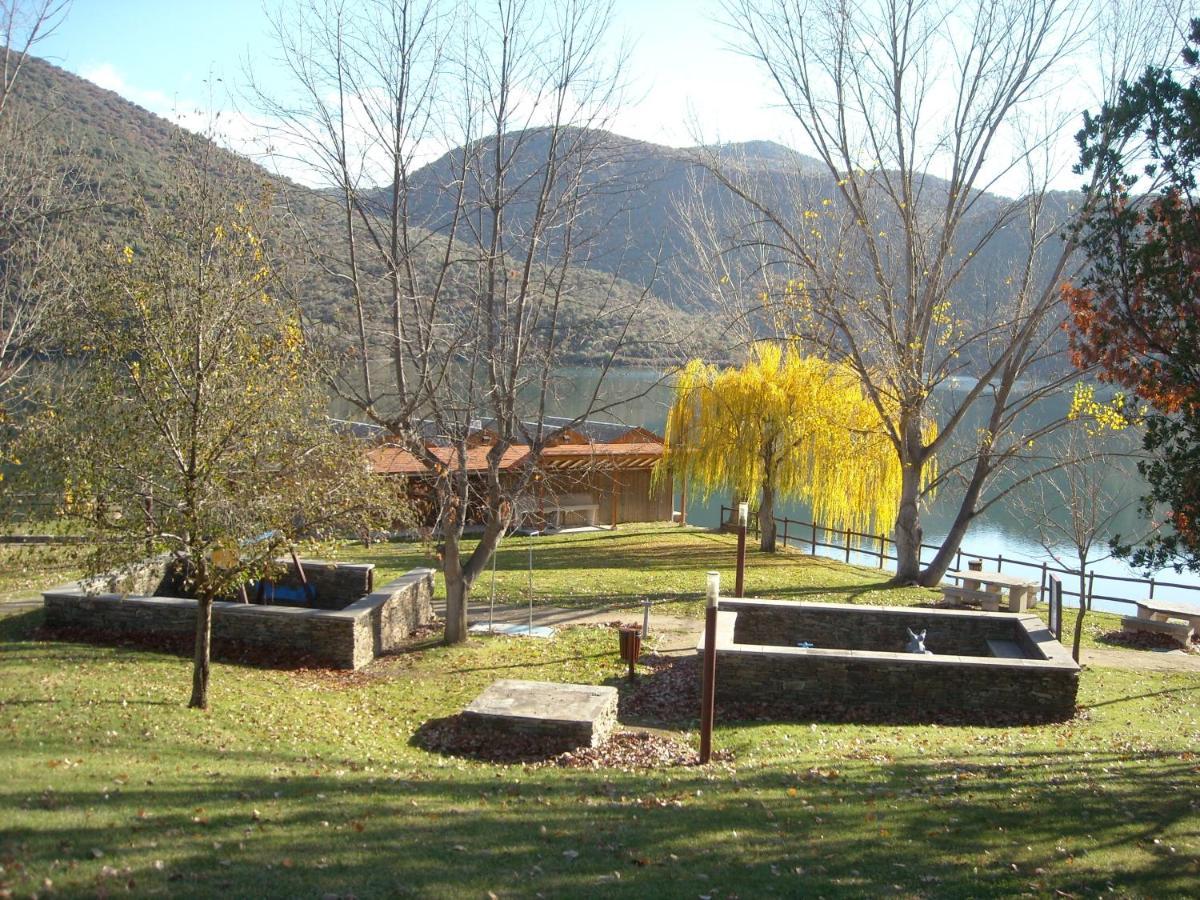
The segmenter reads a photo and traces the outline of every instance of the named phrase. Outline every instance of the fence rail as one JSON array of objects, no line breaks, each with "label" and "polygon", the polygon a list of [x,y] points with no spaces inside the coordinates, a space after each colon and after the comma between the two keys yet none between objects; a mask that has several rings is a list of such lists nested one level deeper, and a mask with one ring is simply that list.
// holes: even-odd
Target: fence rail
[{"label": "fence rail", "polygon": [[[1039,600],[1047,599],[1051,576],[1068,576],[1063,579],[1062,596],[1075,598],[1077,603],[1085,598],[1088,610],[1096,600],[1135,606],[1139,600],[1154,599],[1157,588],[1186,593],[1185,598],[1200,605],[1200,586],[1131,576],[1107,575],[1093,571],[1086,572],[1087,586],[1082,594],[1079,589],[1071,590],[1066,585],[1079,585],[1079,573],[1044,561],[1037,563],[1017,558],[971,552],[960,547],[957,551],[953,568],[962,571],[964,559],[977,559],[996,564],[996,571],[1003,571],[1004,565],[1032,571],[1040,579]],[[896,542],[889,536],[821,526],[812,522],[775,516],[778,539],[786,546],[811,549],[812,555],[817,555],[817,548],[837,550],[849,564],[854,554],[877,560],[877,567],[881,569],[898,558],[888,551]],[[1098,586],[1103,591],[1106,583],[1140,586],[1143,590],[1137,597],[1130,597],[1130,590],[1119,596],[1095,592]],[[736,508],[721,505],[720,520],[723,527],[735,524]],[[752,516],[747,528],[756,536],[759,530],[756,517]],[[940,545],[921,543],[922,555],[926,550],[936,553]]]}]

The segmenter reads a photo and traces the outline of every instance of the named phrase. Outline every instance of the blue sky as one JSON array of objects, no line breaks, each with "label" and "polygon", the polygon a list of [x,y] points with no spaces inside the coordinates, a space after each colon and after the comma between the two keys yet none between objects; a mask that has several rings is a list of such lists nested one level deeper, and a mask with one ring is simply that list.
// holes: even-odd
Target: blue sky
[{"label": "blue sky", "polygon": [[[223,80],[212,93],[220,106],[224,87],[240,80],[244,58],[258,58],[257,72],[269,74],[270,37],[261,4],[234,0],[158,2],[151,0],[76,0],[60,29],[40,46],[38,54],[164,115],[174,107],[189,108],[208,103],[210,74]],[[629,38],[634,48],[630,79],[637,101],[622,113],[617,130],[647,140],[675,145],[691,144],[689,110],[694,110],[706,134],[726,141],[782,137],[788,120],[767,108],[761,78],[749,63],[723,48],[724,36],[715,20],[718,6],[705,0],[616,0],[614,31]]]},{"label": "blue sky", "polygon": [[[253,59],[258,77],[272,78],[271,44],[265,11],[257,0],[167,0],[75,0],[63,25],[38,48],[38,54],[143,106],[192,128],[203,128],[210,109],[222,110],[228,141],[236,149],[251,150],[253,125],[231,111],[238,103],[231,96],[242,77],[244,60]],[[675,146],[692,145],[697,128],[706,141],[776,140],[804,151],[805,145],[786,115],[771,107],[771,95],[762,73],[750,62],[725,48],[730,35],[716,20],[721,12],[717,0],[615,0],[614,32],[632,41],[633,53],[626,75],[634,100],[618,113],[613,130],[632,137]],[[1074,150],[1067,137],[1055,184],[1073,188],[1077,179],[1067,171]]]}]

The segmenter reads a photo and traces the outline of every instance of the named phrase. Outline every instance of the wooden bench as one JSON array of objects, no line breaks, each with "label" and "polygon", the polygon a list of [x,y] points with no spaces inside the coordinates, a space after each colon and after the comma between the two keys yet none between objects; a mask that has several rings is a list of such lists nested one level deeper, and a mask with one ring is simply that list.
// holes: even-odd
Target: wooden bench
[{"label": "wooden bench", "polygon": [[1145,632],[1149,633],[1166,634],[1185,645],[1191,640],[1194,630],[1193,625],[1189,622],[1128,616],[1122,618],[1122,630],[1127,633]]},{"label": "wooden bench", "polygon": [[993,639],[989,639],[985,642],[992,657],[1014,659],[1025,659],[1026,655],[1018,643],[1010,640]]}]

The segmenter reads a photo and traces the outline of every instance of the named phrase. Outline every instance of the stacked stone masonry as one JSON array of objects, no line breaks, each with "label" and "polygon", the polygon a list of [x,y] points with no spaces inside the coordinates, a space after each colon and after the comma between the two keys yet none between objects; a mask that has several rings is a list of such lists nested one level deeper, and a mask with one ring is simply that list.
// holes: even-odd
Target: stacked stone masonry
[{"label": "stacked stone masonry", "polygon": [[[1027,721],[1062,720],[1074,715],[1080,669],[1036,616],[1011,614],[751,600],[722,600],[719,606],[717,699],[760,704],[779,710],[782,715],[834,705],[876,714],[932,718],[945,714],[981,722],[999,719]],[[1012,641],[1022,648],[1024,659],[996,658],[988,655],[987,640]],[[903,652],[908,630],[927,631],[928,656]]]},{"label": "stacked stone masonry", "polygon": [[[213,603],[213,655],[220,655],[222,643],[265,648],[275,657],[291,654],[333,668],[358,669],[401,644],[415,629],[432,622],[433,569],[415,569],[335,610],[219,601]],[[93,592],[75,583],[43,593],[46,627],[84,629],[97,633],[149,636],[191,635],[195,630],[196,604],[194,599]],[[370,566],[338,566],[352,581],[369,586],[371,582]],[[313,565],[313,572],[322,572],[321,566]],[[144,586],[148,579],[142,577],[138,586]],[[332,589],[327,596],[339,596]]]}]

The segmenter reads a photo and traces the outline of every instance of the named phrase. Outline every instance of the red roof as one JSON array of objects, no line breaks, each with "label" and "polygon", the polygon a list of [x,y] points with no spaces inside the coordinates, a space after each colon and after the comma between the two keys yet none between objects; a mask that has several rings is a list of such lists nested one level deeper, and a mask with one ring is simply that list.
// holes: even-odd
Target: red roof
[{"label": "red roof", "polygon": [[[410,452],[402,448],[393,446],[385,446],[369,451],[368,456],[375,474],[431,475],[430,469],[425,463]],[[468,449],[466,455],[468,472],[482,472],[487,470],[487,456],[490,446],[476,446]],[[526,457],[529,451],[527,446],[515,446],[507,449],[501,457],[500,466],[502,470],[514,467]],[[437,447],[429,451],[448,468],[455,455],[451,448]]]},{"label": "red roof", "polygon": [[[595,443],[591,444],[563,444],[545,448],[542,454],[542,466],[547,469],[584,469],[594,465],[627,469],[649,469],[662,456],[663,446],[659,443]],[[367,455],[376,474],[426,475],[431,474],[428,466],[409,451],[399,447],[387,446],[371,450]],[[506,449],[500,460],[500,470],[514,469],[525,462],[529,454],[528,445],[517,445]],[[467,449],[467,472],[486,472],[489,446],[478,446]],[[438,447],[429,450],[448,468],[455,456],[450,448]]]}]

